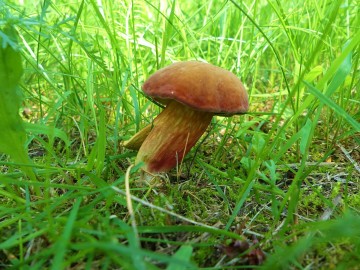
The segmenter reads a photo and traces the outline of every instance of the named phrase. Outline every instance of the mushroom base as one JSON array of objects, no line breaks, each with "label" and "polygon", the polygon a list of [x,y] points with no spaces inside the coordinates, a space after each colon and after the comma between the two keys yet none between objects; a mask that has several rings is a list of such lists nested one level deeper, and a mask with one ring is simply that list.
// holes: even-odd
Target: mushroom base
[{"label": "mushroom base", "polygon": [[176,102],[170,102],[167,106],[154,120],[153,127],[141,146],[137,155],[135,163],[144,162],[144,170],[151,173],[166,172],[181,163],[184,157],[196,143],[204,132],[210,123],[212,118],[213,113],[196,111],[186,106]]}]

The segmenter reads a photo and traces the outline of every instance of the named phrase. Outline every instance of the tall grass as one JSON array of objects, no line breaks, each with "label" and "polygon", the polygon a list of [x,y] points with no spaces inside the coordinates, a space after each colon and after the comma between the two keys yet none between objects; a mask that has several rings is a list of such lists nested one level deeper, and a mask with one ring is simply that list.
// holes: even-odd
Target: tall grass
[{"label": "tall grass", "polygon": [[[96,0],[65,2],[67,1],[8,1],[0,4],[0,31],[7,25],[13,25],[17,31],[24,72],[19,86],[23,94],[21,109],[30,161],[26,164],[5,154],[0,155],[0,268],[13,269],[227,269],[245,268],[253,263],[266,269],[355,269],[359,265],[360,231],[358,184],[360,179],[359,134],[360,129],[359,53],[360,35],[359,2],[350,0],[266,1],[120,1]],[[183,174],[159,176],[146,183],[137,167],[125,172],[133,163],[136,153],[123,148],[122,143],[153,120],[162,109],[143,95],[141,85],[150,74],[171,63],[191,59],[208,62],[232,71],[244,82],[250,96],[250,109],[248,114],[231,118],[215,117],[206,135],[187,157]],[[250,244],[250,249],[241,249],[236,244]],[[131,187],[125,192],[126,181]],[[2,41],[6,37],[5,32],[1,32]]]}]

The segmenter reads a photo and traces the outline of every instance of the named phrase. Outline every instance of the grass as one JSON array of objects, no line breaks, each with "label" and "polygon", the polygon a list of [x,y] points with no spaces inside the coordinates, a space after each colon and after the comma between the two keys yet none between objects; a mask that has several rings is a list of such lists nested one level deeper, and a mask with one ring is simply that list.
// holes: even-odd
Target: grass
[{"label": "grass", "polygon": [[[71,1],[45,1],[0,2],[0,24],[2,44],[0,120],[0,230],[0,268],[9,269],[227,269],[250,268],[277,269],[357,269],[360,264],[360,199],[359,195],[360,165],[360,88],[359,55],[360,33],[359,2],[354,0],[262,1]],[[137,153],[123,148],[122,143],[153,120],[162,109],[142,95],[141,85],[150,74],[173,62],[192,59],[209,62],[234,72],[244,83],[250,96],[249,114],[229,118],[215,117],[206,134],[185,160],[180,175],[175,171],[144,181],[138,167],[131,167]],[[8,80],[11,70],[21,70],[20,61],[23,67],[21,79]],[[3,53],[6,47],[20,48],[21,60],[10,53]],[[12,38],[16,34],[5,29],[10,24],[17,30],[17,43]],[[17,82],[22,93],[21,101],[16,90]]]}]

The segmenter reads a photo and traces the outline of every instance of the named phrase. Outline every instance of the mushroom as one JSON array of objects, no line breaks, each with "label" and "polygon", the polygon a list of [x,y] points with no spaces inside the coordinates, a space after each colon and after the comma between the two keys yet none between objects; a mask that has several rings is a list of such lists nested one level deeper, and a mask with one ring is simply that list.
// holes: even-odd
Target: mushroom
[{"label": "mushroom", "polygon": [[149,77],[142,87],[144,94],[167,106],[155,119],[152,124],[146,127],[124,143],[125,147],[139,150],[135,161],[136,165],[143,161],[143,170],[151,173],[166,172],[180,164],[185,156],[206,130],[213,116],[218,114],[227,116],[244,113],[248,110],[248,98],[247,93],[242,83],[233,73],[210,64],[196,61],[177,62],[159,70]]}]

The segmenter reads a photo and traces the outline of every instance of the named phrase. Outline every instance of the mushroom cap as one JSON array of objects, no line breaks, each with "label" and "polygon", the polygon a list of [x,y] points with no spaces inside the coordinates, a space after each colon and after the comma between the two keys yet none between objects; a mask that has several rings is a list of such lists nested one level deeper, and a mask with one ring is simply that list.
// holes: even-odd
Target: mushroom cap
[{"label": "mushroom cap", "polygon": [[145,94],[151,97],[161,103],[166,104],[174,100],[190,107],[196,110],[211,112],[215,114],[222,114],[229,115],[243,113],[248,110],[248,95],[241,81],[231,72],[211,64],[195,61],[184,61],[175,63],[159,70],[149,77],[143,85],[142,88]]}]

